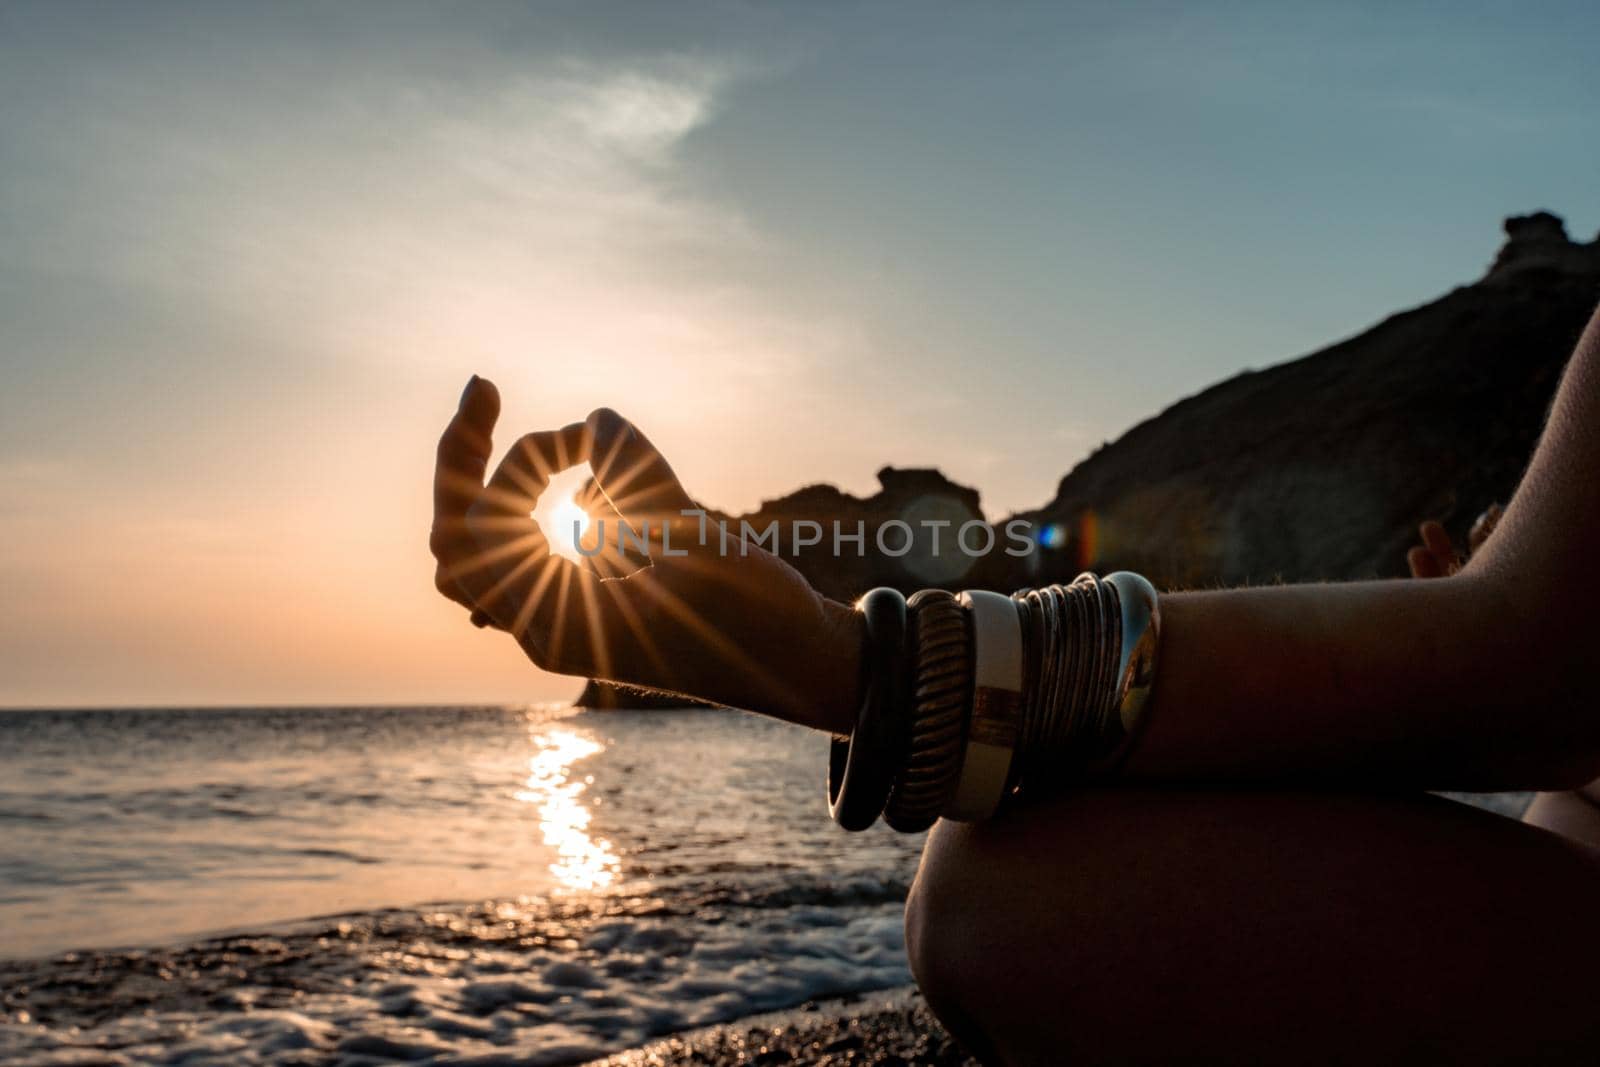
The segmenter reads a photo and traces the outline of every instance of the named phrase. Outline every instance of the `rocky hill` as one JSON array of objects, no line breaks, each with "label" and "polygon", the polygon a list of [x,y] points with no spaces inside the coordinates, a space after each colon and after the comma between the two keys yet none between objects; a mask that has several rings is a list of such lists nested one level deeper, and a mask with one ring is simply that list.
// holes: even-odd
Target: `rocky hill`
[{"label": "rocky hill", "polygon": [[1541,212],[1505,221],[1506,241],[1483,278],[1420,307],[1394,315],[1354,337],[1269,369],[1245,372],[1175,404],[1084,459],[1063,478],[1052,501],[1016,516],[1044,534],[1041,548],[1019,559],[995,550],[973,566],[948,550],[949,531],[981,513],[978,491],[949,482],[937,470],[881,470],[879,493],[862,499],[820,484],[765,503],[745,520],[757,527],[800,519],[874,530],[888,520],[947,519],[945,551],[935,558],[925,529],[908,554],[895,558],[877,551],[869,531],[866,556],[834,555],[830,541],[796,553],[785,539],[783,554],[827,595],[847,599],[875,585],[1012,588],[1072,577],[1079,569],[1137,569],[1163,587],[1398,576],[1420,520],[1437,517],[1464,543],[1466,527],[1487,504],[1508,499],[1536,443],[1561,370],[1600,296],[1600,241],[1573,242],[1557,216]]},{"label": "rocky hill", "polygon": [[1560,373],[1600,296],[1600,244],[1569,241],[1560,218],[1544,212],[1505,221],[1507,240],[1485,277],[1423,306],[1393,316],[1358,335],[1291,362],[1237,376],[1174,405],[1083,461],[1064,477],[1053,500],[1023,518],[1093,533],[1092,544],[1069,540],[1094,566],[1136,568],[1163,585],[1352,579],[1405,573],[1404,555],[1420,519],[1439,518],[1464,543],[1465,528],[1488,503],[1509,498],[1535,445]]}]

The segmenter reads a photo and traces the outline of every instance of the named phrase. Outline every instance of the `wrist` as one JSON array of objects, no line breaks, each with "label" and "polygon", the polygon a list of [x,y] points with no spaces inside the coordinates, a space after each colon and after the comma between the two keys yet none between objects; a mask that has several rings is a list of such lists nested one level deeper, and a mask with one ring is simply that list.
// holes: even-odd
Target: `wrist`
[{"label": "wrist", "polygon": [[862,656],[865,631],[863,618],[851,605],[824,599],[822,605],[821,638],[817,656],[806,665],[808,674],[807,683],[801,690],[810,694],[807,724],[834,734],[846,735],[851,732],[863,695]]}]

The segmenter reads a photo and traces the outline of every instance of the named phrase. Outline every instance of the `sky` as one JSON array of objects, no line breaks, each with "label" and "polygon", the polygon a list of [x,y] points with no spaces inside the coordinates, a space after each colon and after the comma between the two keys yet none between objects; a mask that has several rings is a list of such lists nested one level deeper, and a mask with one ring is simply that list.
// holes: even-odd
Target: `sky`
[{"label": "sky", "polygon": [[1550,208],[1583,240],[1600,228],[1599,13],[1591,4],[428,4],[0,3],[0,706],[527,701],[569,699],[579,683],[535,671],[508,639],[476,631],[432,589],[428,536],[432,447],[470,373],[501,385],[506,434],[569,423],[605,403],[649,432],[699,500],[732,511],[822,480],[865,495],[881,465],[932,466],[980,490],[990,518],[1049,500],[1060,477],[1090,450],[1208,383],[1309,352],[1478,277],[1494,256],[1503,216]]}]

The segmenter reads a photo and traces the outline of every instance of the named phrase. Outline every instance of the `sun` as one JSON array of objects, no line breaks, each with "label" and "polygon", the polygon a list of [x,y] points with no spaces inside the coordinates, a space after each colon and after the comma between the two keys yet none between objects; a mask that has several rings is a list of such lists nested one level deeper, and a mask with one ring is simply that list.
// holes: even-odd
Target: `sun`
[{"label": "sun", "polygon": [[[585,491],[593,476],[586,463],[551,474],[544,490],[535,502],[530,516],[536,521],[549,544],[552,553],[573,562],[584,562],[585,558],[578,550],[578,542],[591,534],[592,518],[576,500],[577,493]],[[592,542],[585,541],[591,548]]]},{"label": "sun", "polygon": [[549,519],[545,525],[546,535],[552,551],[573,561],[577,561],[583,558],[578,549],[578,543],[588,531],[591,524],[591,516],[576,502],[571,492],[558,499],[548,512]]}]

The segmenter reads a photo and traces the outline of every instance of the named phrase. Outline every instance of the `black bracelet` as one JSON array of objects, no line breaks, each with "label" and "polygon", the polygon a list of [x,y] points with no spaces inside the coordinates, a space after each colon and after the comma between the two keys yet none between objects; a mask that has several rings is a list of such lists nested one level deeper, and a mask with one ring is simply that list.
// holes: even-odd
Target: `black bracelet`
[{"label": "black bracelet", "polygon": [[868,829],[883,811],[894,776],[902,761],[909,727],[909,668],[906,640],[906,599],[896,590],[882,586],[865,594],[856,604],[865,621],[865,645],[863,655],[863,700],[849,739],[833,738],[830,747],[828,786],[830,815],[848,832]]}]

